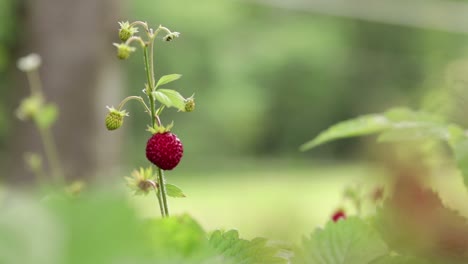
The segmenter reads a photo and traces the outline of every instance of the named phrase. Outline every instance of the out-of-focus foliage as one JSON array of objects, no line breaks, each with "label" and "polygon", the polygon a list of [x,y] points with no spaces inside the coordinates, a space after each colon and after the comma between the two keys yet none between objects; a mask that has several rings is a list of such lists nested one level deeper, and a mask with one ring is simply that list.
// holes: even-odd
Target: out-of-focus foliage
[{"label": "out-of-focus foliage", "polygon": [[301,150],[307,150],[327,142],[343,138],[360,136],[372,134],[380,134],[378,140],[381,142],[415,141],[426,145],[432,143],[436,140],[445,142],[451,149],[456,162],[463,176],[465,185],[468,189],[468,136],[463,127],[445,121],[443,117],[425,112],[421,111],[414,111],[404,108],[395,108],[389,110],[382,114],[365,115],[357,118],[341,122],[332,126],[328,129],[324,131],[310,141],[301,146]]},{"label": "out-of-focus foliage", "polygon": [[77,198],[61,195],[50,195],[39,202],[31,197],[8,192],[1,195],[0,205],[2,216],[0,223],[0,263],[9,264],[23,263],[50,264],[98,263],[102,264],[109,263],[170,263],[243,263],[247,264],[268,263],[287,263],[287,257],[275,256],[283,250],[277,245],[267,244],[268,240],[258,238],[251,241],[241,239],[237,236],[231,236],[232,232],[222,233],[218,230],[211,235],[207,234],[197,222],[187,215],[162,219],[146,220],[140,219],[124,198],[106,192],[86,193]]},{"label": "out-of-focus foliage", "polygon": [[326,225],[324,229],[318,229],[308,238],[303,241],[304,250],[297,257],[296,263],[305,264],[366,263],[372,263],[379,258],[388,254],[389,250],[385,243],[380,237],[379,233],[363,220],[356,218],[350,218],[345,220],[340,220],[336,223],[330,222]]}]

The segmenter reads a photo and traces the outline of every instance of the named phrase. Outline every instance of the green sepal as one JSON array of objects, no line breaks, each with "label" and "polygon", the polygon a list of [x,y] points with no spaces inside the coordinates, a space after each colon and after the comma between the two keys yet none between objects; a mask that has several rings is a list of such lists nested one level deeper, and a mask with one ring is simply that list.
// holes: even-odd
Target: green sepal
[{"label": "green sepal", "polygon": [[173,120],[169,125],[165,126],[160,126],[157,124],[154,125],[154,127],[152,127],[148,125],[146,131],[150,132],[151,134],[162,133],[168,132],[173,128],[174,124]]}]

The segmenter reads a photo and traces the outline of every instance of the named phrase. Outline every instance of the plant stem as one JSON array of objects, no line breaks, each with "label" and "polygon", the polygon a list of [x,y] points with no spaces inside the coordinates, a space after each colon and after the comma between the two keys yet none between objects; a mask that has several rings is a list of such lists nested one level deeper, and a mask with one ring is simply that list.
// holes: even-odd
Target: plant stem
[{"label": "plant stem", "polygon": [[164,208],[165,216],[168,217],[169,217],[169,210],[168,206],[166,189],[165,182],[164,173],[162,169],[158,167],[158,179],[159,189],[161,194],[162,202]]},{"label": "plant stem", "polygon": [[153,186],[156,196],[157,197],[160,209],[160,210],[162,217],[165,217],[165,212],[162,201],[161,200],[160,192],[158,188],[157,189],[156,184],[153,185]]},{"label": "plant stem", "polygon": [[[50,128],[41,128],[35,119],[36,127],[38,128],[42,142],[44,146],[44,150],[46,158],[48,162],[52,178],[55,180],[56,184],[61,185],[65,185],[65,180],[63,175],[63,171],[60,164],[58,157],[57,150]],[[31,71],[27,71],[27,76],[32,96],[37,96],[43,99],[42,84],[39,74],[38,69]]]},{"label": "plant stem", "polygon": [[[145,69],[147,77],[148,86],[146,92],[150,102],[151,122],[153,129],[156,121],[160,127],[161,123],[160,120],[156,113],[155,100],[152,92],[154,91],[154,75],[153,58],[152,60],[153,52],[153,48],[154,38],[150,38],[150,44],[149,42],[150,52],[150,56],[148,56],[148,48],[146,45],[143,50],[145,65]],[[168,207],[167,202],[167,197],[165,185],[164,175],[161,169],[158,167],[158,180],[159,190],[157,193],[158,201],[160,205],[162,217],[168,217],[169,215]]]},{"label": "plant stem", "polygon": [[42,100],[43,98],[42,87],[42,83],[40,78],[38,70],[36,69],[37,70],[29,71],[26,73],[31,91],[31,93],[33,96],[37,96],[41,97]]},{"label": "plant stem", "polygon": [[150,37],[149,46],[149,57],[150,61],[149,64],[150,68],[149,68],[152,80],[152,84],[151,88],[153,92],[155,88],[155,82],[154,65],[154,40],[156,35],[154,35]]},{"label": "plant stem", "polygon": [[37,125],[44,147],[44,151],[49,164],[50,170],[51,170],[51,174],[57,185],[61,186],[65,184],[65,182],[59,161],[56,146],[51,133],[50,129],[46,128],[41,128]]},{"label": "plant stem", "polygon": [[151,124],[154,129],[155,123],[155,117],[156,113],[155,106],[155,99],[152,93],[154,85],[153,83],[153,79],[151,76],[150,69],[151,69],[150,65],[150,61],[148,57],[148,48],[146,45],[143,50],[144,56],[145,65],[145,69],[147,77],[148,86],[146,92],[150,102],[151,123]]},{"label": "plant stem", "polygon": [[121,111],[121,108],[129,101],[133,99],[139,101],[143,106],[148,114],[151,115],[150,110],[146,104],[142,97],[138,96],[129,96],[122,100],[118,107],[118,110]]}]

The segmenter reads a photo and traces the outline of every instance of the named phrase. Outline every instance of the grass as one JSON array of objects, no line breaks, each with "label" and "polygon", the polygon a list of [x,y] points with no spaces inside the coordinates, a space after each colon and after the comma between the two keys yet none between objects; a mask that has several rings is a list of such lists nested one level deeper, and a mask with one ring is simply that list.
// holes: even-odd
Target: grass
[{"label": "grass", "polygon": [[[188,213],[198,220],[206,230],[221,229],[238,229],[243,237],[248,238],[259,236],[297,242],[302,236],[311,232],[318,226],[324,225],[337,207],[342,205],[342,193],[346,186],[362,183],[370,187],[375,185],[382,181],[382,173],[375,168],[361,164],[333,164],[323,165],[306,162],[301,163],[284,161],[258,161],[249,165],[236,163],[241,170],[200,170],[196,172],[184,171],[175,176],[171,176],[176,172],[168,172],[169,182],[176,184],[183,189],[188,197],[184,199],[170,199],[171,214],[179,214]],[[157,216],[159,211],[155,197],[151,195],[144,197],[137,197],[134,201],[145,217]],[[345,208],[351,210],[350,204],[345,204]]]}]

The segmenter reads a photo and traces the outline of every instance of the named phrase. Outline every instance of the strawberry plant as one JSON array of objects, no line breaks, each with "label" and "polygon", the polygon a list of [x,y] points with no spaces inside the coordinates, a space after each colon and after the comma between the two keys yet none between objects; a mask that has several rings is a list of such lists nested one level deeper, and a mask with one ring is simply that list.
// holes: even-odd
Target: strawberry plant
[{"label": "strawberry plant", "polygon": [[[136,50],[133,43],[142,48],[145,73],[147,79],[143,90],[146,100],[136,95],[129,96],[122,100],[117,108],[108,107],[109,112],[104,122],[108,130],[115,130],[122,126],[125,117],[129,115],[123,108],[130,100],[138,101],[143,107],[149,118],[148,131],[153,135],[147,140],[146,153],[147,159],[156,166],[156,176],[152,175],[152,169],[145,170],[146,175],[136,174],[138,178],[129,181],[132,188],[140,189],[145,195],[151,187],[156,192],[162,217],[169,217],[169,209],[166,195],[174,196],[174,193],[183,193],[178,187],[170,184],[172,191],[168,193],[168,186],[163,172],[174,169],[179,163],[183,155],[183,146],[179,138],[171,132],[174,123],[163,125],[160,116],[165,108],[175,108],[181,112],[190,112],[194,110],[195,103],[193,96],[186,98],[173,89],[164,89],[160,87],[181,78],[181,74],[176,74],[165,75],[156,80],[155,75],[154,55],[155,41],[160,40],[168,42],[178,38],[180,34],[160,25],[157,29],[150,28],[146,22],[136,21],[131,23],[127,22],[120,22],[119,37],[122,43],[113,45],[117,48],[117,57],[123,60],[128,59]],[[140,37],[138,27],[144,31]],[[162,38],[158,34],[165,34]]]}]

